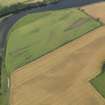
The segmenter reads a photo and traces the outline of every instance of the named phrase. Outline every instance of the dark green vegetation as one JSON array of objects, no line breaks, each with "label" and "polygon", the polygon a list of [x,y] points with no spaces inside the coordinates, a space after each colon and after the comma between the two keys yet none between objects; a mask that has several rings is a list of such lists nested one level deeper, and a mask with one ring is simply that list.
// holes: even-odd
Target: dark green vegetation
[{"label": "dark green vegetation", "polygon": [[52,11],[42,12],[30,14],[19,20],[12,28],[9,33],[7,48],[5,61],[6,67],[9,73],[10,72],[25,64],[34,60],[44,55],[49,52],[50,52],[63,45],[83,35],[88,32],[93,30],[101,25],[101,23],[95,20],[77,9],[60,9],[62,10],[58,10]]},{"label": "dark green vegetation", "polygon": [[[9,76],[8,75],[5,68],[3,67],[2,66],[3,61],[2,63],[1,52],[0,55],[0,105],[8,105],[9,99],[8,101],[9,97],[9,94],[8,81]],[[1,18],[0,17],[0,22],[1,24],[3,20],[8,17],[12,15],[11,14],[6,16],[5,16]],[[2,40],[2,38],[1,35],[2,37],[1,33],[3,32],[0,32],[0,40]],[[1,30],[0,29],[0,31],[1,31]],[[4,65],[4,64],[3,63],[3,65]]]},{"label": "dark green vegetation", "polygon": [[[28,1],[24,0],[19,1],[13,0],[9,0],[11,1],[6,0],[2,1],[4,0],[0,0],[0,17],[8,15],[11,13],[16,13],[23,10],[28,10],[33,8],[38,7],[44,6],[50,3],[56,3],[61,0],[26,0]],[[38,2],[35,2],[36,1]]]},{"label": "dark green vegetation", "polygon": [[10,91],[9,87],[10,89],[9,85],[11,84],[8,83],[9,77],[7,73],[5,68],[2,68],[2,73],[1,78],[2,76],[1,82],[2,86],[1,84],[0,91],[0,105],[9,105],[9,97],[10,93],[9,95]]},{"label": "dark green vegetation", "polygon": [[102,72],[97,76],[96,75],[96,79],[95,77],[92,81],[91,79],[91,83],[101,95],[105,98],[105,63],[102,68]]}]

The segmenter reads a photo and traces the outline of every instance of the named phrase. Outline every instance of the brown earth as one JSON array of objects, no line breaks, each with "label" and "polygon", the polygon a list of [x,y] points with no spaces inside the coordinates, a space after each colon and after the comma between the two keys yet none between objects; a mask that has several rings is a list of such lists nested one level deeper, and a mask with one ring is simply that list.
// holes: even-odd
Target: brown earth
[{"label": "brown earth", "polygon": [[[105,42],[105,26],[103,26],[99,28],[72,42],[41,58],[27,65],[22,67],[14,72],[11,77],[12,84],[11,89],[11,105],[105,105],[105,100],[93,87],[89,82],[89,80],[90,80],[96,76],[99,72],[105,57],[105,46],[104,48]],[[97,4],[90,6],[86,6],[86,11],[93,16],[98,17],[100,17],[103,22],[105,22],[105,16],[104,18],[100,16],[98,11],[101,9],[97,10],[97,14],[94,10],[92,15],[92,13],[88,11],[88,7],[90,11],[91,9],[89,8],[95,8],[95,6],[100,6],[100,7],[104,5],[104,3],[99,3],[101,4]],[[105,11],[105,5],[103,8]]]},{"label": "brown earth", "polygon": [[103,22],[105,23],[105,2],[100,2],[102,3],[98,3],[86,6],[85,6],[80,9],[86,10],[84,11],[86,12],[93,17],[97,19],[99,19]]}]

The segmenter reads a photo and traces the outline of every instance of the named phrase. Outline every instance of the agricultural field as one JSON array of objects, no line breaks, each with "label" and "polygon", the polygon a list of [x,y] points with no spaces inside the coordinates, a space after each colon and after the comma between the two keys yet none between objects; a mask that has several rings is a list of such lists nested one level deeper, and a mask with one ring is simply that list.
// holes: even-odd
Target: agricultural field
[{"label": "agricultural field", "polygon": [[105,24],[105,11],[104,13],[105,9],[105,3],[101,2],[102,3],[91,4],[93,5],[84,6],[80,9],[82,9],[88,14],[94,18],[98,19]]},{"label": "agricultural field", "polygon": [[[88,14],[93,17],[102,22],[103,24],[102,26],[86,33],[81,37],[50,53],[45,56],[41,57],[41,58],[30,63],[22,67],[17,69],[16,71],[12,73],[11,78],[12,85],[11,88],[12,93],[11,98],[11,104],[14,105],[30,105],[31,102],[35,105],[82,105],[80,104],[87,105],[105,105],[105,99],[101,96],[105,96],[104,91],[105,93],[105,84],[104,86],[105,80],[105,74],[104,70],[102,70],[103,63],[105,59],[105,46],[104,48],[105,42],[105,28],[104,21],[105,17],[104,16],[105,3],[96,3],[98,4],[82,7],[81,9]],[[12,32],[14,32],[15,28],[14,27]],[[33,92],[37,93],[34,96]],[[20,25],[16,24],[18,25],[16,26],[22,26]],[[78,24],[77,20],[76,23]],[[58,26],[57,29],[59,30]],[[28,101],[25,100],[28,99]],[[81,21],[79,24],[80,25]],[[21,98],[19,97],[22,96]]]},{"label": "agricultural field", "polygon": [[44,1],[42,0],[0,0],[0,4],[1,8],[3,6],[8,6],[19,3],[28,3],[40,1]]},{"label": "agricultural field", "polygon": [[[8,105],[9,101],[11,105],[31,105],[29,104],[38,105],[105,105],[105,65],[103,65],[105,61],[105,33],[105,2],[96,0],[97,1],[83,2],[82,0],[78,2],[71,2],[69,6],[73,8],[68,8],[68,1],[61,2],[60,7],[62,3],[65,5],[62,9],[56,5],[55,4],[44,7],[39,9],[46,9],[44,10],[33,11],[29,11],[27,5],[21,5],[24,4],[28,4],[37,2],[38,0],[4,0],[5,2],[0,1],[1,8],[7,7],[3,12],[5,13],[6,9],[10,11],[6,11],[10,13],[12,9],[17,11],[19,5],[19,8],[26,6],[27,10],[23,12],[16,14],[11,17],[2,22],[5,17],[0,18],[0,21],[4,28],[1,29],[2,32],[0,34],[2,34],[0,37],[5,36],[4,41],[3,48],[1,48],[1,62],[0,82],[0,105]],[[47,2],[55,0],[43,0]],[[74,8],[74,3],[76,3],[76,7]],[[82,7],[81,4],[86,5]],[[81,7],[78,7],[78,3]],[[37,5],[35,8],[37,8],[38,4]],[[55,7],[54,6],[58,7],[58,9]],[[48,7],[48,10],[45,8]]]},{"label": "agricultural field", "polygon": [[[100,94],[105,98],[105,71],[99,75],[95,78],[91,80],[92,85],[93,85]],[[105,68],[104,67],[104,69],[105,69]]]},{"label": "agricultural field", "polygon": [[[96,4],[87,6],[82,8],[82,9],[86,10],[84,11],[86,12],[90,15],[95,18],[97,18],[102,22],[105,24],[105,12],[104,14],[105,8],[105,3],[99,3],[101,4]],[[94,87],[94,89],[95,87],[97,91],[105,98],[105,67],[104,65],[103,67],[104,63],[101,68],[98,69],[101,69],[99,74],[97,74],[95,78],[94,76],[91,81],[90,81]],[[104,61],[105,59],[104,60],[105,57],[103,57]]]},{"label": "agricultural field", "polygon": [[[99,28],[86,34],[82,37],[81,37],[50,53],[20,68],[16,69],[11,75],[11,104],[14,105],[30,105],[31,102],[35,105],[87,105],[105,105],[105,100],[96,90],[90,83],[89,81],[93,78],[100,72],[100,68],[103,60],[105,57],[105,47],[103,46],[105,43],[105,35],[102,33],[105,33],[105,26],[103,26]],[[28,99],[27,101],[25,100]]]},{"label": "agricultural field", "polygon": [[6,53],[5,63],[7,68],[8,72],[10,72],[18,68],[19,67],[24,65],[46,54],[71,41],[75,39],[80,37],[86,33],[87,33],[101,26],[101,23],[95,20],[79,10],[80,9],[62,9],[60,10],[50,11],[30,14],[24,17],[17,22],[11,29],[9,33],[8,43]]}]

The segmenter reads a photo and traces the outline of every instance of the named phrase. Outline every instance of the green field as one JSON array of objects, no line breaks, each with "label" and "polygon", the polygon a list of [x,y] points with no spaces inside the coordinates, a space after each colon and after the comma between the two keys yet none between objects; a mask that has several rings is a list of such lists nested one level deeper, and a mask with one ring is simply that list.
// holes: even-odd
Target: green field
[{"label": "green field", "polygon": [[[2,17],[10,14],[15,12],[16,13],[22,10],[27,9],[33,4],[34,5],[36,5],[40,3],[38,2],[42,3],[46,3],[48,2],[43,2],[43,0],[0,0],[0,17]],[[51,0],[48,1],[51,2]]]},{"label": "green field", "polygon": [[38,58],[47,53],[52,51],[61,46],[71,41],[100,26],[101,24],[101,23],[93,19],[78,9],[60,9],[62,10],[58,10],[52,11],[42,12],[30,14],[24,17],[17,22],[12,28],[9,33],[8,42],[7,47],[5,60],[6,68],[7,69],[9,73],[10,72],[25,64],[30,62]]},{"label": "green field", "polygon": [[100,75],[96,76],[97,77],[92,80],[91,81],[92,84],[101,95],[105,98],[105,67],[101,69],[103,69],[103,71]]}]

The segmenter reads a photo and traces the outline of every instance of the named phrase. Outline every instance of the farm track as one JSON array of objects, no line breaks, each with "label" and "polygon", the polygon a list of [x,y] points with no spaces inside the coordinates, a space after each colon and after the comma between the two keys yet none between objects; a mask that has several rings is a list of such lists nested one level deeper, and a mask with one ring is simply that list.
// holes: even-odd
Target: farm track
[{"label": "farm track", "polygon": [[[12,74],[11,78],[12,82],[11,91],[12,92],[11,97],[11,105],[31,105],[29,104],[38,105],[105,105],[105,100],[93,87],[89,82],[94,77],[101,72],[100,69],[105,58],[105,46],[104,48],[105,40],[105,26],[103,26],[99,28],[70,43],[43,57],[33,62],[18,69]],[[90,6],[82,7],[86,12],[92,16],[95,16],[94,18],[101,18],[99,19],[104,23],[105,15],[101,14],[104,16],[98,15],[98,14],[101,9],[105,9],[105,3],[102,3],[93,5]],[[94,14],[93,8],[97,8],[98,9],[96,14],[96,12],[95,11],[96,16]],[[97,7],[97,6],[101,6],[103,8],[98,8]],[[90,12],[90,7],[91,9],[92,12]]]}]

